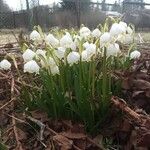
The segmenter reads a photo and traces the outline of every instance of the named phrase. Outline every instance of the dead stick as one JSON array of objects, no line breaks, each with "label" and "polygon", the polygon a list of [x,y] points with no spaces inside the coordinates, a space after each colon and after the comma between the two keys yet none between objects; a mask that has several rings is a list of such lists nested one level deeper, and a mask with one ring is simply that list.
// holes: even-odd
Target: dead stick
[{"label": "dead stick", "polygon": [[15,98],[12,98],[11,100],[6,103],[2,106],[0,107],[0,111],[3,109],[15,100]]},{"label": "dead stick", "polygon": [[111,100],[114,105],[120,109],[131,118],[134,122],[138,123],[138,124],[142,122],[142,119],[140,115],[128,107],[126,103],[121,99],[117,97],[112,97]]}]

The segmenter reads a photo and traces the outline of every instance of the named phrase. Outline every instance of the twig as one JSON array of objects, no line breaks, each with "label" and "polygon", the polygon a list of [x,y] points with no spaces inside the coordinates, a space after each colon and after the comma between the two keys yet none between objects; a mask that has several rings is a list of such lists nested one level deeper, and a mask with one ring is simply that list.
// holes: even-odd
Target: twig
[{"label": "twig", "polygon": [[17,143],[17,149],[22,150],[23,150],[21,143],[19,140],[19,136],[18,135],[16,126],[16,122],[13,116],[12,118],[12,122],[14,126],[13,127],[14,132],[16,141]]},{"label": "twig", "polygon": [[3,109],[15,100],[15,98],[12,98],[11,100],[6,103],[2,106],[0,107],[0,111]]},{"label": "twig", "polygon": [[[15,121],[14,117],[12,117],[12,122],[14,126],[13,125],[13,129],[15,136],[15,137],[17,144],[17,149],[22,150],[23,150],[21,143],[19,140],[19,136],[17,132],[16,123],[16,119]],[[13,103],[14,96],[14,87],[15,83],[13,75],[11,73],[12,78],[11,83],[11,100]],[[14,116],[13,114],[12,116]],[[15,104],[13,104],[13,105],[14,105]]]},{"label": "twig", "polygon": [[138,123],[138,124],[143,122],[143,121],[140,115],[128,107],[126,103],[124,102],[125,101],[117,97],[112,97],[111,100],[114,105],[118,108],[120,109],[128,116],[135,122]]},{"label": "twig", "polygon": [[27,116],[26,118],[37,124],[40,128],[40,137],[39,137],[42,142],[44,139],[43,135],[45,127],[45,125],[40,121],[31,117],[32,116]]}]

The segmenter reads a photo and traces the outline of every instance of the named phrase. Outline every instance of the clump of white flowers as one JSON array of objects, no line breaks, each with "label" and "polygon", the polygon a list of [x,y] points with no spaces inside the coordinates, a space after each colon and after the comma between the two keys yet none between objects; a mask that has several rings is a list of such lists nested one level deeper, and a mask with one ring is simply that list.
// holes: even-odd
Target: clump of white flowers
[{"label": "clump of white flowers", "polygon": [[[134,59],[138,59],[142,54],[138,51],[133,51],[135,48],[133,43],[134,41],[134,29],[131,25],[127,25],[125,22],[117,21],[110,26],[107,23],[103,26],[98,26],[98,28],[91,30],[87,27],[81,27],[79,31],[74,29],[66,30],[68,29],[62,30],[52,29],[52,31],[46,35],[40,28],[39,32],[34,30],[30,35],[31,43],[28,49],[24,52],[22,56],[24,60],[24,72],[35,74],[38,74],[36,81],[31,77],[34,83],[39,89],[33,97],[34,99],[37,95],[36,104],[48,111],[49,115],[57,119],[69,118],[70,119],[78,118],[81,122],[84,122],[89,131],[95,127],[96,127],[101,118],[100,114],[108,114],[108,110],[110,102],[111,96],[116,93],[117,90],[121,89],[119,84],[116,83],[112,74],[113,70],[120,70],[124,71],[130,68]],[[5,70],[10,69],[11,65],[7,60],[3,60],[0,64],[0,67]],[[123,51],[124,44],[129,44],[131,53],[129,55],[129,51]],[[35,43],[40,40],[43,41],[39,44]],[[30,90],[29,92],[30,96],[28,98],[32,97]],[[33,99],[30,100],[34,103]]]},{"label": "clump of white flowers", "polygon": [[1,61],[0,64],[0,69],[7,70],[9,70],[11,67],[11,63],[7,60],[5,59]]}]

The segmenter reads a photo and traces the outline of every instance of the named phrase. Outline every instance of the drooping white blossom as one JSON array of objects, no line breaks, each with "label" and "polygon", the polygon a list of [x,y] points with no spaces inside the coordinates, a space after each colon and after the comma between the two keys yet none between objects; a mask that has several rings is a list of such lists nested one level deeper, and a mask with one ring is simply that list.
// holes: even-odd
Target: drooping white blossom
[{"label": "drooping white blossom", "polygon": [[66,52],[66,48],[62,47],[58,47],[58,49],[56,51],[56,56],[60,59],[64,58],[65,52]]},{"label": "drooping white blossom", "polygon": [[128,26],[127,28],[127,32],[128,34],[132,34],[133,33],[133,29],[132,31],[131,27]]},{"label": "drooping white blossom", "polygon": [[106,44],[108,44],[111,40],[112,39],[110,33],[108,32],[106,32],[102,34],[100,38],[100,46],[102,47]]},{"label": "drooping white blossom", "polygon": [[40,56],[41,55],[44,57],[46,57],[46,51],[41,49],[39,49],[36,51],[36,55]]},{"label": "drooping white blossom", "polygon": [[138,59],[141,55],[142,54],[138,51],[136,50],[130,53],[130,59]]},{"label": "drooping white blossom", "polygon": [[82,51],[81,56],[81,60],[84,61],[89,61],[88,53],[87,50],[83,50],[85,51]]},{"label": "drooping white blossom", "polygon": [[7,60],[5,59],[1,61],[0,64],[0,69],[7,70],[9,70],[11,67],[11,63]]},{"label": "drooping white blossom", "polygon": [[120,24],[117,23],[114,23],[111,28],[110,30],[110,34],[113,36],[117,36],[121,34],[126,33],[126,27],[122,24],[118,23]]},{"label": "drooping white blossom", "polygon": [[86,48],[87,53],[89,57],[94,56],[92,55],[96,54],[96,45],[92,43],[90,43]]},{"label": "drooping white blossom", "polygon": [[71,52],[70,52],[67,57],[67,62],[71,65],[78,62],[80,60],[80,56],[78,52],[73,52],[75,51]]},{"label": "drooping white blossom", "polygon": [[106,50],[106,53],[107,57],[112,56],[117,56],[118,54],[119,52],[120,54],[120,49],[118,44],[116,43],[112,43],[114,44],[109,44]]},{"label": "drooping white blossom", "polygon": [[52,75],[55,75],[61,73],[59,72],[59,68],[56,64],[56,66],[50,67],[50,68]]},{"label": "drooping white blossom", "polygon": [[63,47],[67,48],[71,48],[71,47],[73,43],[73,41],[71,35],[69,33],[65,33],[67,34],[63,36],[60,40],[60,46]]},{"label": "drooping white blossom", "polygon": [[59,44],[59,40],[55,38],[53,34],[48,34],[45,39],[46,43],[52,45],[53,47],[57,47]]},{"label": "drooping white blossom", "polygon": [[85,27],[82,27],[79,32],[80,32],[80,36],[84,38],[88,38],[86,37],[90,36],[91,32],[89,28]]},{"label": "drooping white blossom", "polygon": [[22,55],[25,62],[27,62],[31,60],[35,57],[36,53],[30,49],[28,49],[22,54],[24,55]]},{"label": "drooping white blossom", "polygon": [[38,64],[33,60],[30,61],[24,64],[24,72],[33,73],[39,74],[39,70],[40,68]]},{"label": "drooping white blossom", "polygon": [[39,33],[35,30],[33,30],[30,35],[30,39],[34,41],[40,41],[41,39],[41,37]]},{"label": "drooping white blossom", "polygon": [[92,36],[96,38],[99,38],[101,34],[101,31],[97,28],[92,31]]}]

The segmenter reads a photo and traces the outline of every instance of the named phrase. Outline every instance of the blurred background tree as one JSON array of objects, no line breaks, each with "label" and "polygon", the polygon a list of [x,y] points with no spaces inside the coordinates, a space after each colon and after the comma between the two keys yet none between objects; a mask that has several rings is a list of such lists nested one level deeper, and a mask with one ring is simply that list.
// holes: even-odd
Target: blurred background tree
[{"label": "blurred background tree", "polygon": [[11,11],[11,10],[7,4],[2,0],[0,0],[0,12],[6,12]]}]

